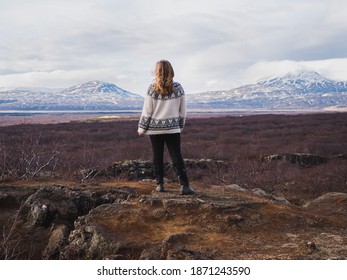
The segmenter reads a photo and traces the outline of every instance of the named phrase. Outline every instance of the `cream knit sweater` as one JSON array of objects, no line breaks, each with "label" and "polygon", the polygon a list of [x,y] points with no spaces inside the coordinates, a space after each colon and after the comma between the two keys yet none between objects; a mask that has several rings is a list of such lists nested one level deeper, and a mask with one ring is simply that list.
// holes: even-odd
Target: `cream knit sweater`
[{"label": "cream knit sweater", "polygon": [[153,84],[150,85],[145,98],[142,112],[138,127],[138,132],[148,135],[160,134],[179,133],[181,132],[185,124],[186,116],[186,109],[185,94],[183,88],[178,82],[174,82],[174,92],[166,96],[163,96],[153,90]]}]

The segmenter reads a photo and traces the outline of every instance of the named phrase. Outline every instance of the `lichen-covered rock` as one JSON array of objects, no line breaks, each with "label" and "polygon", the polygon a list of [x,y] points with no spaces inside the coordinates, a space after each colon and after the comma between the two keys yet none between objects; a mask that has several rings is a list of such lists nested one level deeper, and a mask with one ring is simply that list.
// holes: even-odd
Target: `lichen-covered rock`
[{"label": "lichen-covered rock", "polygon": [[95,206],[96,196],[90,191],[79,191],[67,188],[59,187],[43,187],[27,199],[21,212],[22,218],[26,219],[30,226],[36,226],[49,227],[53,221],[60,223],[72,224],[77,217],[86,213]]},{"label": "lichen-covered rock", "polygon": [[[129,160],[127,161],[123,161],[115,162],[107,169],[106,173],[111,177],[115,177],[126,178],[129,180],[150,179],[154,178],[153,170],[153,166],[151,161],[141,160]],[[187,168],[191,169],[212,170],[216,170],[228,166],[225,162],[221,160],[205,159],[184,159],[184,162]],[[165,166],[166,173],[170,172],[174,174],[172,163],[166,163]]]},{"label": "lichen-covered rock", "polygon": [[129,222],[137,219],[132,205],[115,203],[113,204],[102,205],[91,210],[89,214],[78,218],[75,222],[75,228],[71,233],[69,237],[69,244],[62,250],[61,257],[63,259],[113,259],[112,255],[118,258],[124,248],[135,246],[135,245],[125,240],[132,239],[131,231],[125,232],[123,228]]},{"label": "lichen-covered rock", "polygon": [[96,192],[89,190],[85,190],[77,188],[59,187],[43,187],[29,197],[24,204],[21,214],[22,219],[26,221],[28,225],[35,226],[49,227],[54,222],[57,224],[66,224],[72,226],[77,217],[87,214],[92,209],[99,205],[111,203],[128,199],[132,195],[134,194],[134,190],[128,187],[111,189]]},{"label": "lichen-covered rock", "polygon": [[66,225],[59,225],[57,226],[51,230],[51,234],[47,245],[42,254],[42,255],[44,259],[59,259],[61,250],[67,243],[70,230]]},{"label": "lichen-covered rock", "polygon": [[328,158],[326,157],[312,154],[302,153],[279,153],[281,154],[276,154],[267,156],[263,158],[264,161],[269,162],[276,160],[280,160],[284,162],[287,162],[300,165],[303,166],[309,166],[322,164],[327,162]]}]

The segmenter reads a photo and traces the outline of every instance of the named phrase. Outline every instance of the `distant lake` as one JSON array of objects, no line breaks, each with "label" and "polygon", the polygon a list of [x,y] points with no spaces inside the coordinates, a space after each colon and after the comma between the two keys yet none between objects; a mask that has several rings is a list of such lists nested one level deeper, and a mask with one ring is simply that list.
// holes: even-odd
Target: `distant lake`
[{"label": "distant lake", "polygon": [[89,115],[91,114],[96,115],[100,114],[101,115],[107,114],[122,115],[127,114],[125,115],[139,114],[142,112],[139,110],[117,110],[99,111],[75,110],[77,111],[72,110],[60,111],[52,111],[46,110],[38,111],[32,110],[34,111],[29,111],[25,110],[21,111],[15,111],[7,110],[5,111],[0,111],[0,117],[3,116],[23,116],[44,115],[69,115],[73,114],[80,115]]}]

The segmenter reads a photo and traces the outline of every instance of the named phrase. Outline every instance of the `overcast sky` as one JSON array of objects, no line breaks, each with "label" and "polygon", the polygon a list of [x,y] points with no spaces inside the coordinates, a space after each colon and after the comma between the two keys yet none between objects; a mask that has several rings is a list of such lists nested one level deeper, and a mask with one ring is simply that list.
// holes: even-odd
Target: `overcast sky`
[{"label": "overcast sky", "polygon": [[0,0],[0,87],[24,86],[55,87],[67,87],[92,80],[100,80],[114,83],[121,87],[134,93],[143,94],[152,80],[155,61],[162,59],[170,60],[175,70],[175,80],[180,82],[188,93],[210,90],[229,89],[247,83],[252,83],[267,76],[280,75],[288,71],[303,68],[317,71],[329,78],[347,81],[347,1],[341,0],[160,0]]}]

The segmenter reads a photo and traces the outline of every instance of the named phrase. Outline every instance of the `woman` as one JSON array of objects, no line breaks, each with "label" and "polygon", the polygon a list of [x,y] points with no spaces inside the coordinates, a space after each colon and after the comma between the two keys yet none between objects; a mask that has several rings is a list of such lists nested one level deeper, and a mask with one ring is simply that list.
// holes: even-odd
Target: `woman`
[{"label": "woman", "polygon": [[138,127],[138,133],[140,136],[149,135],[151,142],[153,153],[153,166],[157,184],[156,191],[160,192],[164,192],[164,145],[166,144],[173,163],[174,169],[179,178],[181,186],[181,194],[186,195],[193,194],[194,190],[189,187],[189,182],[181,153],[180,140],[180,134],[185,124],[186,114],[185,94],[181,85],[177,82],[173,82],[174,71],[169,61],[161,60],[156,63],[155,74],[155,81],[150,85],[146,95],[142,112]]}]

